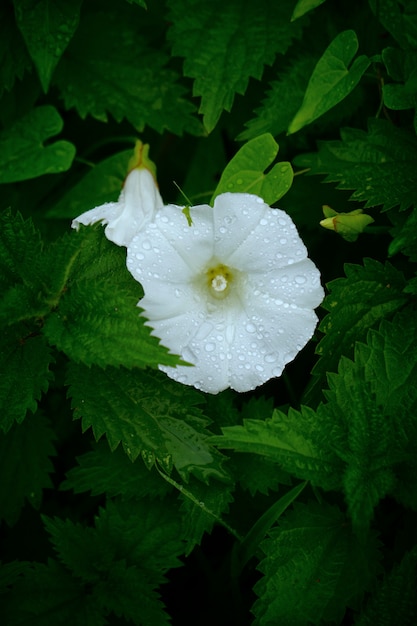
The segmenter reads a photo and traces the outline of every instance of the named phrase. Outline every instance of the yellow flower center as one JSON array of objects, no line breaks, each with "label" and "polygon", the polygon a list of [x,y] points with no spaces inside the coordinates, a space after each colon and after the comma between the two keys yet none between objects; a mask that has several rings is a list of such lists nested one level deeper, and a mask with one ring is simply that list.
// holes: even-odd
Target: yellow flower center
[{"label": "yellow flower center", "polygon": [[228,295],[233,278],[232,270],[226,266],[220,263],[208,269],[206,273],[207,279],[207,284],[211,295],[218,299],[223,299]]}]

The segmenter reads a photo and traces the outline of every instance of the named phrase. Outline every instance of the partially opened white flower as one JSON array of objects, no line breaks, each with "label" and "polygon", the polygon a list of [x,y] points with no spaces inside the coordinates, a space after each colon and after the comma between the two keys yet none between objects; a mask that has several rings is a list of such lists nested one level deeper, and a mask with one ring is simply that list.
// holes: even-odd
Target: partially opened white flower
[{"label": "partially opened white flower", "polygon": [[106,223],[105,234],[108,239],[120,246],[127,246],[136,233],[145,227],[153,218],[157,210],[164,205],[157,186],[154,165],[148,158],[149,145],[138,141],[135,148],[135,152],[129,164],[130,172],[125,181],[124,186],[117,202],[109,202],[88,211],[73,220],[72,227],[77,229],[80,224],[87,225],[99,222]]},{"label": "partially opened white flower", "polygon": [[284,211],[270,208],[259,196],[241,193],[225,193],[217,196],[213,207],[206,205],[192,207],[188,219],[183,208],[172,205],[164,206],[155,216],[128,244],[127,267],[144,288],[145,295],[139,303],[155,335],[172,351],[194,366],[160,367],[173,379],[211,393],[217,393],[229,387],[241,392],[251,390],[273,377],[280,376],[286,364],[294,359],[313,334],[317,321],[314,311],[324,297],[319,271],[310,259],[291,219]]}]

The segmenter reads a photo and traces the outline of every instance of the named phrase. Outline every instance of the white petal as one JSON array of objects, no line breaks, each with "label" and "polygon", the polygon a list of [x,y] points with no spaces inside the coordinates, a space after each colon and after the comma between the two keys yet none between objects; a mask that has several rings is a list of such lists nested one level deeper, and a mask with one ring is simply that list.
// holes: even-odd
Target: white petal
[{"label": "white petal", "polygon": [[90,210],[73,220],[72,227],[77,229],[80,224],[88,225],[101,221],[106,225],[105,234],[108,239],[118,245],[128,246],[134,236],[152,220],[157,210],[162,207],[163,202],[152,174],[145,168],[135,168],[128,175],[117,203],[108,203]]}]

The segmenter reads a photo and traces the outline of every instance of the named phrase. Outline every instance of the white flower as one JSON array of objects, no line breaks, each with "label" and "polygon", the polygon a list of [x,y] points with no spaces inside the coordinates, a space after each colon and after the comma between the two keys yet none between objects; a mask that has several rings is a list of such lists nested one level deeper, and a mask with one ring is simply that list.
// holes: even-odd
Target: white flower
[{"label": "white flower", "polygon": [[147,225],[128,244],[127,267],[144,288],[145,295],[139,303],[155,335],[172,351],[194,366],[161,367],[169,376],[182,383],[192,385],[206,392],[217,393],[229,386],[240,392],[251,390],[273,377],[280,376],[285,365],[292,360],[312,336],[318,320],[313,309],[320,304],[324,296],[318,269],[310,259],[290,217],[283,211],[271,208],[258,196],[241,193],[224,193],[217,197],[213,207],[206,205],[191,207],[189,222],[183,208],[172,205],[164,206]]},{"label": "white flower", "polygon": [[156,183],[154,174],[152,173],[153,165],[147,157],[149,146],[137,141],[134,157],[131,162],[132,168],[125,181],[124,186],[117,202],[109,202],[88,211],[73,220],[72,227],[78,229],[80,224],[87,225],[99,222],[106,223],[105,234],[108,239],[120,246],[128,246],[132,238],[152,220],[157,210],[163,207],[163,202]]}]

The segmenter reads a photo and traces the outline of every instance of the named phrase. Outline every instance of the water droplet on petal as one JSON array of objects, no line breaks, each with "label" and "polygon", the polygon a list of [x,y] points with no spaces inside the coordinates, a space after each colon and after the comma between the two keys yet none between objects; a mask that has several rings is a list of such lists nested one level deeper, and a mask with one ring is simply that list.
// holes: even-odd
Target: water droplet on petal
[{"label": "water droplet on petal", "polygon": [[214,343],[209,342],[205,345],[205,349],[207,352],[211,352],[214,351],[216,346],[215,345]]},{"label": "water droplet on petal", "polygon": [[256,332],[256,328],[253,323],[248,322],[245,327],[247,332],[252,333]]},{"label": "water droplet on petal", "polygon": [[145,258],[144,254],[140,253],[138,253],[135,255],[137,260],[143,260]]},{"label": "water droplet on petal", "polygon": [[305,284],[306,282],[306,277],[301,275],[297,275],[295,278],[295,282],[298,284]]},{"label": "water droplet on petal", "polygon": [[145,240],[144,242],[143,240],[142,247],[146,250],[150,250],[151,248],[151,242],[150,244],[149,240]]},{"label": "water droplet on petal", "polygon": [[277,358],[276,354],[270,353],[268,355],[267,353],[264,357],[265,362],[270,363],[276,362]]},{"label": "water droplet on petal", "polygon": [[265,226],[267,225],[268,221],[266,219],[262,218],[260,221],[260,225]]}]

